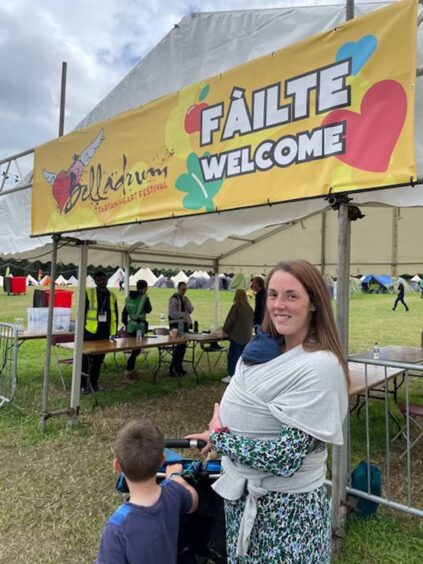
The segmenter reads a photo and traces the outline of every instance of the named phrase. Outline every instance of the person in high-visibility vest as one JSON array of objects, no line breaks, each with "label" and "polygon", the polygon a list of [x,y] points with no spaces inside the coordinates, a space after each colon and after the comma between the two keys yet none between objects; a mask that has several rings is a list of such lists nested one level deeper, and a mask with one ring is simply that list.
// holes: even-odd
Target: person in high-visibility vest
[{"label": "person in high-visibility vest", "polygon": [[[95,288],[87,288],[86,293],[84,337],[84,341],[91,341],[107,339],[112,335],[117,335],[118,312],[116,296],[107,289],[107,277],[104,273],[99,271],[94,274]],[[81,385],[81,393],[85,394],[91,392],[102,391],[103,389],[99,384],[99,377],[101,368],[105,355],[101,354],[99,355],[83,355],[82,362]]]},{"label": "person in high-visibility vest", "polygon": [[[126,328],[127,332],[131,336],[136,336],[140,331],[143,337],[146,334],[148,329],[148,323],[145,315],[151,313],[152,309],[151,303],[149,297],[147,296],[148,284],[145,280],[138,280],[136,286],[136,291],[131,291],[125,301],[125,306],[122,313],[122,321]],[[132,351],[130,356],[127,361],[127,366],[126,371],[123,377],[123,383],[130,384],[136,382],[138,376],[135,367],[136,359],[141,351],[138,349]]]}]

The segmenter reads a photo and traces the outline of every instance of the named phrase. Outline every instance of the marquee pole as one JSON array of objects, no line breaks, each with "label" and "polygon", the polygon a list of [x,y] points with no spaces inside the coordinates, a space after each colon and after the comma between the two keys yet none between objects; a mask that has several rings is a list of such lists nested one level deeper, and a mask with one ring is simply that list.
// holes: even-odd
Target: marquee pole
[{"label": "marquee pole", "polygon": [[125,298],[129,297],[130,287],[129,279],[130,277],[130,267],[131,259],[130,255],[127,251],[124,256],[124,260],[125,280]]},{"label": "marquee pole", "polygon": [[214,324],[215,328],[219,327],[219,264],[218,260],[214,260],[214,277],[215,275],[214,284]]},{"label": "marquee pole", "polygon": [[[348,216],[348,197],[343,197],[339,207],[338,218],[338,259],[337,282],[337,297],[336,320],[344,357],[347,361],[348,355],[349,323],[349,291],[350,257],[351,228]],[[332,453],[332,527],[335,534],[342,535],[344,530],[346,513],[345,508],[342,503],[346,496],[346,491],[348,468],[348,444],[349,436],[348,432],[349,415],[347,414],[344,422],[343,429],[344,444],[340,446],[333,446]]]},{"label": "marquee pole", "polygon": [[45,432],[46,428],[46,423],[48,416],[48,405],[49,383],[50,366],[51,356],[51,345],[53,329],[54,297],[57,259],[57,252],[59,235],[53,235],[52,240],[52,256],[50,272],[50,289],[48,309],[46,344],[45,361],[43,386],[42,403],[42,413],[40,421],[40,428],[41,432]]},{"label": "marquee pole", "polygon": [[80,247],[80,258],[78,272],[78,278],[79,282],[78,289],[77,312],[77,316],[75,332],[73,364],[70,408],[69,413],[70,417],[68,421],[68,427],[79,426],[80,389],[81,381],[82,355],[84,335],[85,307],[88,248],[88,244],[84,241]]},{"label": "marquee pole", "polygon": [[[348,360],[349,334],[349,285],[351,242],[351,227],[348,215],[349,197],[335,197],[339,205],[338,216],[338,240],[337,297],[336,320],[344,358]],[[345,530],[346,508],[342,503],[346,498],[346,491],[348,470],[349,413],[347,413],[343,426],[344,445],[332,447],[332,529],[335,535],[342,536]],[[346,0],[346,20],[354,19],[354,0]]]}]

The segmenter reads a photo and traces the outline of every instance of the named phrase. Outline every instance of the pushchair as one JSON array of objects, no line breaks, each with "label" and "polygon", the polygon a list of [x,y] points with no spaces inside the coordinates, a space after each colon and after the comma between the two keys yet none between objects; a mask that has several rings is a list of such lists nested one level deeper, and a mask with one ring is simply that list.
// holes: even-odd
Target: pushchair
[{"label": "pushchair", "polygon": [[[178,553],[177,564],[205,564],[209,563],[222,564],[226,563],[225,521],[223,500],[212,490],[211,485],[220,475],[220,460],[214,460],[203,463],[199,460],[183,458],[178,453],[171,449],[203,448],[205,445],[204,441],[185,439],[166,439],[165,447],[166,464],[158,470],[157,477],[159,482],[165,479],[165,468],[167,464],[179,463],[183,465],[183,476],[197,491],[199,495],[199,507],[195,513],[182,516],[178,542]],[[124,476],[120,475],[116,484],[116,489],[123,493],[129,493]]]}]

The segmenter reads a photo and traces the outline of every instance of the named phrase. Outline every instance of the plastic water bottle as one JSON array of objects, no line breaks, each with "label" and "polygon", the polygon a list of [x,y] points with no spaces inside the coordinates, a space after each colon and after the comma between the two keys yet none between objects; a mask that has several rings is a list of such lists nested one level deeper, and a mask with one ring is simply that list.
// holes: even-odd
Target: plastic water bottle
[{"label": "plastic water bottle", "polygon": [[161,312],[160,315],[160,323],[163,324],[165,323],[165,316],[164,312]]},{"label": "plastic water bottle", "polygon": [[179,320],[178,325],[178,336],[180,336],[180,337],[184,335],[184,324],[183,320]]},{"label": "plastic water bottle", "polygon": [[196,333],[196,335],[199,331],[198,321],[194,321],[194,333]]},{"label": "plastic water bottle", "polygon": [[373,348],[373,359],[378,360],[376,359],[380,359],[380,348],[378,343],[376,342],[375,341]]}]

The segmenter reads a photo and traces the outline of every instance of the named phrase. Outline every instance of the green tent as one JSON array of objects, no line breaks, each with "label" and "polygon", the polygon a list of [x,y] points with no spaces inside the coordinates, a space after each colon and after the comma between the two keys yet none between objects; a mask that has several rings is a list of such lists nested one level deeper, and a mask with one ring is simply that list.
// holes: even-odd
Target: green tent
[{"label": "green tent", "polygon": [[230,284],[229,285],[229,290],[233,290],[242,289],[246,290],[250,288],[251,277],[249,275],[241,273],[238,273],[234,275],[234,276],[231,280]]}]

